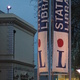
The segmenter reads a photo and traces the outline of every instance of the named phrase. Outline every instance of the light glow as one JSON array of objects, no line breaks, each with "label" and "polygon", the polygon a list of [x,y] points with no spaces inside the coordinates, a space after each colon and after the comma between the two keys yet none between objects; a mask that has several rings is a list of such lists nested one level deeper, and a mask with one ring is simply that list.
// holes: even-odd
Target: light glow
[{"label": "light glow", "polygon": [[80,69],[75,70],[79,73],[80,73]]},{"label": "light glow", "polygon": [[11,6],[7,6],[7,9],[11,9]]}]

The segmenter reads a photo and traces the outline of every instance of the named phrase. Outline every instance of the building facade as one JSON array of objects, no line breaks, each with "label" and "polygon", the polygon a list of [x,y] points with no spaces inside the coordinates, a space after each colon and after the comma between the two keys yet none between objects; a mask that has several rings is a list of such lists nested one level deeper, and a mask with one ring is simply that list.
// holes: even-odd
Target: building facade
[{"label": "building facade", "polygon": [[1,13],[3,14],[0,14],[0,80],[33,80],[34,78],[34,66],[35,68],[34,61],[34,36],[36,32],[36,31],[33,27],[33,26],[28,23],[17,16],[13,14],[8,13],[10,14]]}]

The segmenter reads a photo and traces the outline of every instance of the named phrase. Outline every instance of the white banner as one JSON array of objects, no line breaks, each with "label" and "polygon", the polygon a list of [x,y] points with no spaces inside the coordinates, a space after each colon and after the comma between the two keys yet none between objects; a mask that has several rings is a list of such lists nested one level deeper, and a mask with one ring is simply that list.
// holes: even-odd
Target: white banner
[{"label": "white banner", "polygon": [[66,33],[62,34],[64,33],[54,31],[54,38],[53,51],[53,66],[52,71],[55,72],[68,72],[68,34]]},{"label": "white banner", "polygon": [[47,32],[39,32],[38,35],[38,61],[39,65],[38,63],[39,67],[39,72],[48,72],[48,66],[47,62],[48,64],[47,59]]},{"label": "white banner", "polygon": [[53,59],[52,63],[53,61],[52,66],[52,71],[55,72],[63,72],[68,73],[68,41],[69,27],[69,0],[54,0],[54,23],[53,38]]},{"label": "white banner", "polygon": [[48,72],[48,66],[47,53],[47,39],[48,25],[48,0],[38,0],[38,73],[43,72]]}]

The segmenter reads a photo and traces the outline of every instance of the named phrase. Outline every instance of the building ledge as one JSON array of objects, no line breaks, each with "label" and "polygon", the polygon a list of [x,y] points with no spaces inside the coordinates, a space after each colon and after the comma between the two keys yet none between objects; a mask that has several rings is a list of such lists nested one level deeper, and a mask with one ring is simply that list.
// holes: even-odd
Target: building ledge
[{"label": "building ledge", "polygon": [[37,30],[30,24],[24,20],[14,14],[10,13],[6,14],[0,14],[0,23],[10,23],[19,25],[21,28],[25,28],[24,29],[29,31],[33,33],[34,34],[35,34]]},{"label": "building ledge", "polygon": [[33,64],[31,64],[19,61],[15,60],[0,60],[0,63],[10,63],[22,65],[30,67],[33,67],[34,69],[35,65]]}]

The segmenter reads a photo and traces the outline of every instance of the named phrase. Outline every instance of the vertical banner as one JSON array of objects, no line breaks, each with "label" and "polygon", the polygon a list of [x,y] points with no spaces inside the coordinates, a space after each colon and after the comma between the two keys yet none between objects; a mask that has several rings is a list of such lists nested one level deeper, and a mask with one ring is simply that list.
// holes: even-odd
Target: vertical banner
[{"label": "vertical banner", "polygon": [[53,64],[52,71],[55,72],[61,72],[68,73],[68,37],[69,33],[68,35],[69,31],[69,28],[68,30],[69,26],[69,0],[54,0],[54,23],[53,38]]},{"label": "vertical banner", "polygon": [[48,63],[47,60],[48,62],[47,57],[47,39],[48,25],[48,0],[38,0],[38,72],[48,72]]}]

